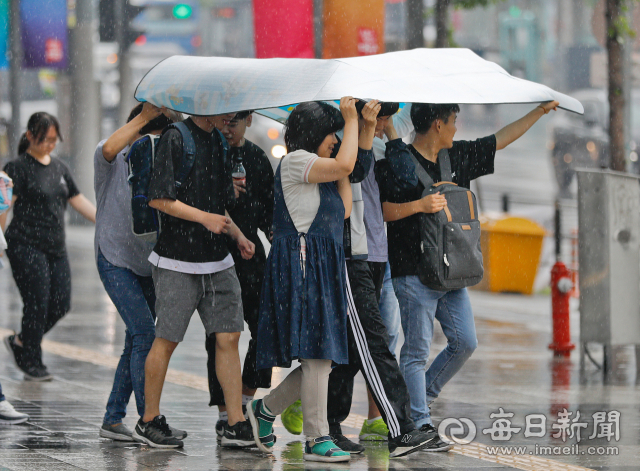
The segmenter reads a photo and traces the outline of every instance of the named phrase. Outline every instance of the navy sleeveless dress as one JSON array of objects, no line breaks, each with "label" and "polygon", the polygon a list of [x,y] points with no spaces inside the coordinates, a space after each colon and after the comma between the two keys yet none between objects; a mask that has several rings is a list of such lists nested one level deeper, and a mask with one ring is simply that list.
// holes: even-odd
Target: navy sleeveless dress
[{"label": "navy sleeveless dress", "polygon": [[[320,204],[315,218],[306,234],[299,233],[295,227],[286,206],[282,188],[280,167],[277,168],[274,185],[274,237],[267,261],[261,295],[257,344],[257,365],[259,369],[274,367],[290,367],[293,359],[328,359],[340,364],[348,364],[347,327],[346,272],[343,246],[344,206],[334,182],[319,184]],[[300,236],[306,240],[306,259],[303,271],[302,265]]]}]

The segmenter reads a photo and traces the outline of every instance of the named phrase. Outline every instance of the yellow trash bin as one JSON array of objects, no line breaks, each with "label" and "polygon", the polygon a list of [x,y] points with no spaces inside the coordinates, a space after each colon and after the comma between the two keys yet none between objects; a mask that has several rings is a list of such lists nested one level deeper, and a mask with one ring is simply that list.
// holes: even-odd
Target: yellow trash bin
[{"label": "yellow trash bin", "polygon": [[543,238],[546,233],[543,227],[528,219],[508,216],[496,217],[481,216],[481,243],[484,265],[484,279],[475,288],[495,292],[514,292],[526,294],[532,294],[533,288],[541,253]]}]

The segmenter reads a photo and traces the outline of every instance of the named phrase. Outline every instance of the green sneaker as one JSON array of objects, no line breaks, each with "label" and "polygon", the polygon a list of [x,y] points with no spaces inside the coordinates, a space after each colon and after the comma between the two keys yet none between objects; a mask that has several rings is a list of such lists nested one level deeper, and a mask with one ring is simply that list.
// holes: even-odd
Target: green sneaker
[{"label": "green sneaker", "polygon": [[341,462],[350,460],[350,453],[343,450],[336,446],[329,435],[309,441],[307,441],[305,445],[305,451],[302,459],[309,461],[328,462]]},{"label": "green sneaker", "polygon": [[382,418],[379,418],[369,425],[368,420],[364,420],[359,436],[359,441],[387,441],[388,439],[389,430],[388,429]]},{"label": "green sneaker", "polygon": [[270,453],[275,442],[275,436],[273,433],[273,423],[276,417],[266,412],[262,399],[251,401],[247,406],[247,413],[253,432],[254,439],[256,444],[261,451],[268,453]]},{"label": "green sneaker", "polygon": [[288,432],[292,434],[297,435],[301,434],[303,429],[303,417],[301,405],[301,401],[297,400],[284,411],[281,415],[281,419],[284,426]]}]

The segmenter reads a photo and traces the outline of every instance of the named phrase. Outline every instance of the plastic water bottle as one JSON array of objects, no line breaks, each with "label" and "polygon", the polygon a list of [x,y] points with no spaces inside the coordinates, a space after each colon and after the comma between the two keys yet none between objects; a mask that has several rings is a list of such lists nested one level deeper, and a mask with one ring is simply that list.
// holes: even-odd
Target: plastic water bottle
[{"label": "plastic water bottle", "polygon": [[240,184],[245,187],[246,183],[246,171],[242,163],[242,159],[238,158],[237,162],[232,171],[232,177],[234,182]]}]

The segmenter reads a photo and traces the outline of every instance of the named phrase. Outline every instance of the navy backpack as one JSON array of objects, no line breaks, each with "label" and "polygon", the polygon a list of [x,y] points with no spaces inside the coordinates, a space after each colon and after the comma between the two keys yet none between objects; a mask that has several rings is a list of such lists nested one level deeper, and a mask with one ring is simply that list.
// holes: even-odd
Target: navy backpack
[{"label": "navy backpack", "polygon": [[[129,175],[128,179],[131,192],[132,230],[135,235],[151,242],[156,242],[161,228],[161,223],[158,212],[148,205],[148,191],[154,164],[155,152],[160,136],[150,134],[142,137],[132,145],[125,159],[129,167]],[[180,187],[192,169],[195,157],[195,142],[187,126],[182,121],[168,125],[166,129],[175,128],[181,133],[183,142],[182,164],[176,178],[176,188]]]}]

